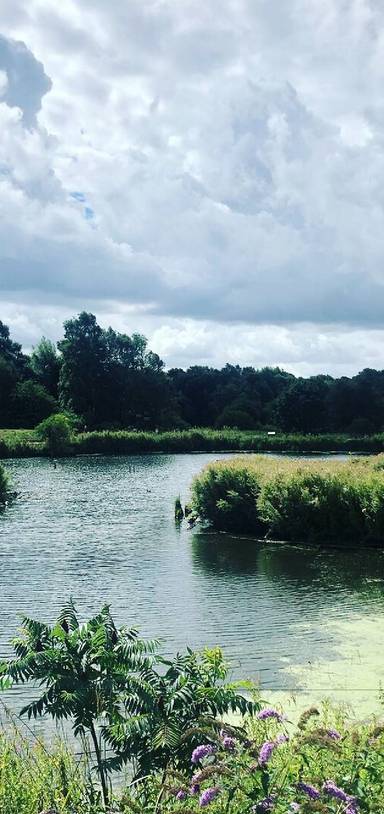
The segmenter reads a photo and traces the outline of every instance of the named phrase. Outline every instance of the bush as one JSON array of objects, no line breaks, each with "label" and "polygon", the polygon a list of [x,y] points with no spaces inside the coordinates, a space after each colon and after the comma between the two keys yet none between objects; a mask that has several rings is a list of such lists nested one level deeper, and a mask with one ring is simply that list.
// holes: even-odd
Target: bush
[{"label": "bush", "polygon": [[41,440],[45,442],[46,448],[51,455],[62,455],[70,452],[71,440],[71,424],[69,418],[63,414],[56,414],[49,417],[39,424],[36,430],[36,434]]},{"label": "bush", "polygon": [[344,542],[353,541],[382,543],[384,536],[384,473],[381,456],[371,459],[352,459],[348,462],[331,461],[292,461],[288,459],[275,460],[260,456],[210,464],[193,482],[192,488],[194,512],[220,530],[245,532],[279,539],[314,542]]},{"label": "bush", "polygon": [[5,502],[7,497],[9,484],[8,483],[8,477],[3,467],[0,464],[0,504]]}]

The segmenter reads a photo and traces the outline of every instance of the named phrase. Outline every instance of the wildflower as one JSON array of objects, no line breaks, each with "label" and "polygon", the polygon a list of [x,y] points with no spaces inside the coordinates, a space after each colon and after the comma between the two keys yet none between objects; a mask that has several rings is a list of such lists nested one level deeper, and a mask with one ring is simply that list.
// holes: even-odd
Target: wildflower
[{"label": "wildflower", "polygon": [[319,716],[320,714],[319,710],[315,707],[310,707],[310,708],[304,711],[301,716],[298,722],[298,728],[301,730],[305,729],[306,726],[310,718],[314,716]]},{"label": "wildflower", "polygon": [[192,796],[198,794],[200,791],[200,784],[195,782],[194,784],[193,782],[190,788],[190,793]]},{"label": "wildflower", "polygon": [[265,766],[269,761],[271,757],[273,752],[277,745],[276,741],[266,741],[261,747],[258,760],[259,766]]},{"label": "wildflower", "polygon": [[212,787],[205,790],[201,795],[199,802],[199,807],[205,807],[211,803],[214,799],[220,792],[220,789],[217,787]]},{"label": "wildflower", "polygon": [[275,797],[271,796],[268,796],[252,807],[253,814],[265,814],[265,812],[271,812],[273,809],[275,801]]},{"label": "wildflower", "polygon": [[182,789],[181,789],[177,792],[176,797],[177,801],[181,801],[185,800],[187,796],[186,792]]},{"label": "wildflower", "polygon": [[196,747],[193,752],[191,758],[191,763],[195,764],[199,763],[203,758],[214,753],[215,749],[212,745],[208,744],[204,744]]},{"label": "wildflower", "polygon": [[280,722],[283,720],[283,716],[276,709],[272,708],[265,708],[257,713],[257,718],[261,720],[265,720],[270,718],[274,718]]},{"label": "wildflower", "polygon": [[300,812],[301,808],[300,804],[298,802],[294,801],[290,803],[289,808],[289,814],[296,814],[296,812]]},{"label": "wildflower", "polygon": [[357,809],[357,802],[356,798],[346,792],[342,789],[336,786],[333,780],[327,780],[323,785],[323,791],[327,794],[332,797],[348,804],[350,810],[348,814],[351,814],[351,807],[352,809],[352,814],[354,814],[353,808]]},{"label": "wildflower", "polygon": [[308,796],[312,799],[315,800],[320,798],[320,792],[313,786],[304,782],[299,782],[296,786],[297,789],[302,792]]},{"label": "wildflower", "polygon": [[233,737],[227,736],[223,738],[223,745],[224,749],[228,751],[232,751],[234,750],[236,745],[236,741]]},{"label": "wildflower", "polygon": [[339,740],[341,739],[341,735],[336,729],[332,729],[332,728],[327,730],[327,734],[331,739],[335,740]]},{"label": "wildflower", "polygon": [[276,739],[276,743],[280,745],[289,741],[289,739],[288,735],[284,734],[279,734]]}]

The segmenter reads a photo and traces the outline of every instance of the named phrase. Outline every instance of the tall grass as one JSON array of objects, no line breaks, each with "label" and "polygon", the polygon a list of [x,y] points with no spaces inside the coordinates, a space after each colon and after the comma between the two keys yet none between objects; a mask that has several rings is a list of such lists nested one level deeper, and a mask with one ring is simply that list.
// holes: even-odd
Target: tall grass
[{"label": "tall grass", "polygon": [[70,748],[64,741],[57,739],[53,745],[48,747],[40,740],[27,739],[14,727],[0,732],[0,814],[37,814],[41,811],[52,809],[61,814],[98,814],[102,808],[98,805],[99,794],[95,789],[84,758],[78,761]]},{"label": "tall grass", "polygon": [[256,456],[211,464],[195,479],[192,486],[194,512],[220,530],[241,532],[278,539],[315,542],[339,542],[384,543],[384,473],[382,456],[370,459],[353,459],[347,462],[333,461],[306,461],[282,459],[277,460]]},{"label": "tall grass", "polygon": [[[263,453],[261,452],[347,452],[378,453],[384,451],[384,434],[360,437],[353,437],[341,434],[307,435],[278,433],[274,436],[268,436],[266,432],[256,432],[231,429],[215,430],[207,428],[194,428],[196,429],[167,431],[163,432],[122,430],[118,431],[96,431],[75,435],[65,449],[67,455],[87,454],[106,454],[110,455],[155,453],[159,452],[170,453],[236,451]],[[53,451],[34,431],[24,430],[0,430],[0,458],[47,456]]]}]

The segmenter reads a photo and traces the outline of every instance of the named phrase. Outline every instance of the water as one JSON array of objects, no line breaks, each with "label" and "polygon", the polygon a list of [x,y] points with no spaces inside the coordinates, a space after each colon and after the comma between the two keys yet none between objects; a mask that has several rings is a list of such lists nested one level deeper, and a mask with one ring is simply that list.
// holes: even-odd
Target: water
[{"label": "water", "polygon": [[[188,646],[198,648],[220,644],[231,663],[233,676],[259,680],[264,694],[270,698],[275,694],[293,695],[299,704],[328,695],[368,711],[377,707],[378,689],[384,678],[383,650],[384,636],[384,551],[306,549],[300,546],[268,544],[199,530],[176,529],[173,519],[174,499],[179,492],[186,501],[192,477],[209,461],[234,455],[189,454],[110,457],[84,457],[57,461],[57,469],[46,459],[19,460],[6,463],[20,498],[0,516],[0,654],[11,654],[10,641],[23,614],[51,622],[71,593],[83,618],[97,611],[103,603],[110,603],[117,622],[139,626],[143,635],[161,637],[163,650],[169,654]],[[6,703],[16,711],[31,697],[32,689],[22,686],[2,696]]]}]

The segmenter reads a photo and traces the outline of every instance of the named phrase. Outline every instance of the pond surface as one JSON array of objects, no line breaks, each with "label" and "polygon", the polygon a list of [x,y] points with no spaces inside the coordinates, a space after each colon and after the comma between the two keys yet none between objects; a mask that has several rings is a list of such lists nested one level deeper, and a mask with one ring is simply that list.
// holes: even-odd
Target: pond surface
[{"label": "pond surface", "polygon": [[[299,546],[270,544],[175,526],[173,519],[174,500],[178,493],[186,501],[192,477],[209,461],[234,455],[230,453],[109,457],[83,457],[59,460],[56,468],[46,459],[6,461],[20,498],[0,516],[0,654],[10,654],[10,641],[23,614],[51,622],[71,593],[83,618],[99,610],[102,603],[109,603],[117,622],[138,626],[144,635],[160,637],[168,655],[188,646],[195,648],[220,644],[232,665],[233,676],[258,679],[266,697],[275,693],[294,694],[298,704],[326,695],[349,702],[361,712],[376,709],[380,682],[384,682],[384,552],[372,550],[305,549]],[[31,688],[16,688],[2,698],[15,711],[31,696]]]}]

